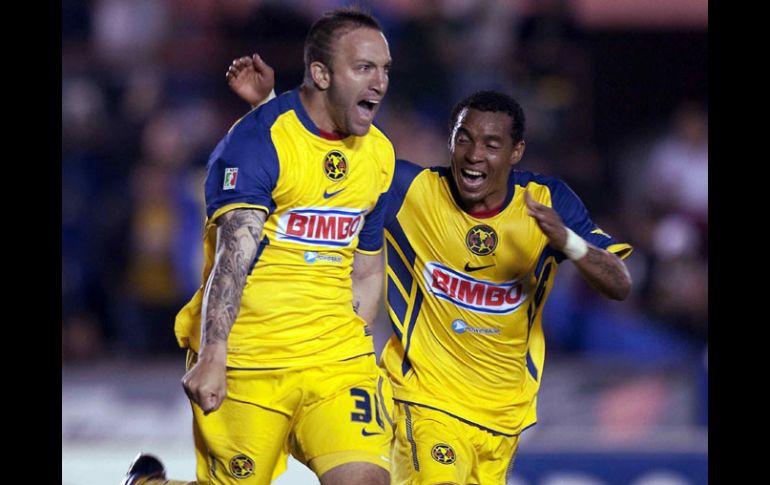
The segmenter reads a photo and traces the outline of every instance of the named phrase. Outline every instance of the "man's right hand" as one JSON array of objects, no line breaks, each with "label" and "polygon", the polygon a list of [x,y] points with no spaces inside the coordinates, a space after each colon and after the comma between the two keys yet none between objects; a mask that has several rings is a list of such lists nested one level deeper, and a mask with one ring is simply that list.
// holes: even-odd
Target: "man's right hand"
[{"label": "man's right hand", "polygon": [[254,107],[266,100],[274,88],[275,83],[274,72],[273,68],[263,61],[259,55],[255,53],[250,57],[246,56],[233,60],[232,64],[227,71],[226,76],[230,88],[240,97]]},{"label": "man's right hand", "polygon": [[182,385],[188,397],[202,409],[205,415],[217,410],[221,405],[227,393],[226,380],[226,361],[212,360],[200,360],[182,377]]}]

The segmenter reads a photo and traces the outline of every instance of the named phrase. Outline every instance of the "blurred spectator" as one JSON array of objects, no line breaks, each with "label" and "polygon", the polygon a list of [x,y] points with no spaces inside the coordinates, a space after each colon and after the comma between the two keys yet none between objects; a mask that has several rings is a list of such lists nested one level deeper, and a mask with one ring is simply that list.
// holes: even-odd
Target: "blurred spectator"
[{"label": "blurred spectator", "polygon": [[454,25],[444,14],[440,0],[427,0],[423,2],[416,2],[411,16],[392,32],[391,40],[394,59],[388,97],[388,102],[409,103],[421,114],[438,123],[446,123],[453,100],[449,99],[450,92],[449,79],[450,62],[453,57],[452,47],[455,43],[454,34]]},{"label": "blurred spectator", "polygon": [[531,113],[527,139],[529,144],[540,150],[592,140],[592,83],[590,58],[584,44],[584,36],[573,15],[571,2],[567,0],[545,0],[527,3],[528,10],[518,25],[518,36],[514,59],[511,65],[513,83],[511,91],[521,94],[527,114]]},{"label": "blurred spectator", "polygon": [[708,217],[708,117],[703,107],[695,103],[687,101],[677,107],[672,117],[670,129],[655,141],[650,155],[646,183],[650,203],[658,210],[665,213],[678,213],[686,216],[705,231]]}]

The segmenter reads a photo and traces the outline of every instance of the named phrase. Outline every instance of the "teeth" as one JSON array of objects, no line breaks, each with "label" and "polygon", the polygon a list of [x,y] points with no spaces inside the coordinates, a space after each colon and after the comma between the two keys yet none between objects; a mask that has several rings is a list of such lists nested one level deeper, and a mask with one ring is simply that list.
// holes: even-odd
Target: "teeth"
[{"label": "teeth", "polygon": [[467,175],[474,176],[476,177],[483,176],[483,173],[478,171],[466,169],[463,169],[463,173],[464,173]]}]

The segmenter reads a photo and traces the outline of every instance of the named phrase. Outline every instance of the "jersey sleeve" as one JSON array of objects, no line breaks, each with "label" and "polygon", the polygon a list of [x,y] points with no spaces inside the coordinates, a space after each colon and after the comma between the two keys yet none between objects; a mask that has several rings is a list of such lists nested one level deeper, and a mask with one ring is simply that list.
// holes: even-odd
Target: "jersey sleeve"
[{"label": "jersey sleeve", "polygon": [[374,208],[370,213],[366,215],[364,224],[359,235],[359,239],[357,251],[367,254],[374,254],[378,252],[382,249],[383,239],[383,223],[386,205],[386,195],[384,192],[379,198]]},{"label": "jersey sleeve", "polygon": [[397,215],[400,210],[407,192],[411,184],[415,178],[424,168],[406,160],[398,159],[396,161],[393,180],[388,191],[385,195],[386,199],[384,221],[385,226],[395,220]]},{"label": "jersey sleeve", "polygon": [[279,173],[278,156],[267,129],[258,129],[252,120],[247,119],[236,125],[220,142],[210,156],[205,184],[205,194],[207,217],[212,222],[222,214],[230,210],[243,207],[260,209],[270,214],[275,210],[275,204],[272,198],[272,191],[276,185]]},{"label": "jersey sleeve", "polygon": [[[633,249],[629,244],[617,241],[611,236],[603,231],[592,221],[586,208],[580,199],[566,183],[557,179],[551,187],[552,206],[559,214],[565,225],[592,245],[609,251],[624,259],[630,255]],[[559,252],[560,260],[566,259],[566,256]]]}]

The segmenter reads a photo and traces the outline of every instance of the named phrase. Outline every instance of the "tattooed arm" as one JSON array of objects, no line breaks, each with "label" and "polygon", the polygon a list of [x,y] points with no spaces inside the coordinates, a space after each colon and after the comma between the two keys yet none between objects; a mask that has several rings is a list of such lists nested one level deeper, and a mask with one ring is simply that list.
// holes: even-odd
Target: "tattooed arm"
[{"label": "tattooed arm", "polygon": [[583,277],[593,288],[610,298],[616,300],[624,300],[630,292],[632,281],[626,265],[618,256],[610,252],[587,243],[588,251],[586,255],[579,259],[573,261]]},{"label": "tattooed arm", "polygon": [[357,314],[372,328],[379,308],[379,300],[382,293],[384,274],[384,266],[382,253],[371,255],[358,252],[355,254],[353,262],[353,270],[351,275],[353,295],[353,307]]},{"label": "tattooed arm", "polygon": [[227,394],[226,385],[227,342],[230,331],[239,311],[242,294],[246,282],[247,274],[256,256],[266,215],[263,211],[252,209],[237,209],[224,213],[217,221],[217,241],[214,265],[207,281],[202,304],[202,320],[201,345],[197,363],[186,373],[182,380],[185,391],[192,401],[198,404],[205,414],[217,410]]},{"label": "tattooed arm", "polygon": [[[592,287],[611,299],[618,300],[624,300],[630,292],[632,281],[625,263],[616,255],[586,242],[589,251],[581,258],[573,261],[583,277]],[[567,241],[567,231],[558,213],[552,208],[534,201],[528,192],[525,192],[525,198],[530,215],[534,217],[539,227],[549,239],[549,244],[555,249],[561,251],[565,248]]]}]

